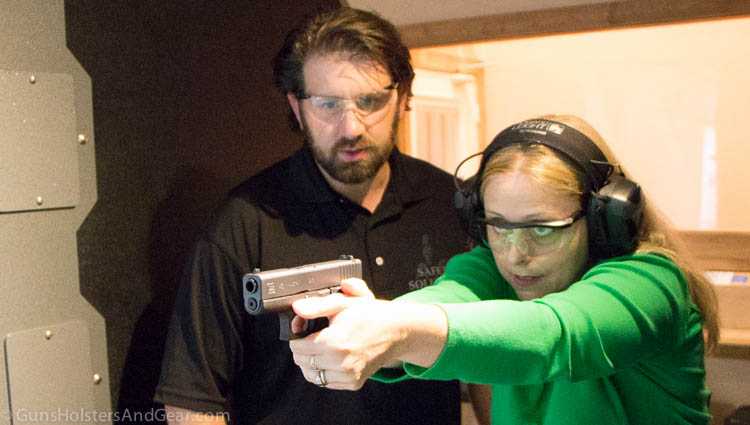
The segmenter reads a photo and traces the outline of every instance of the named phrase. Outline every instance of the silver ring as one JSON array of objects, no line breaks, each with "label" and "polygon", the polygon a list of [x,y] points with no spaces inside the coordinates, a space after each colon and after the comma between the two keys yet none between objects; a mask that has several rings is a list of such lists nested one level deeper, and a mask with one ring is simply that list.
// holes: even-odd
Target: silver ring
[{"label": "silver ring", "polygon": [[310,361],[310,366],[311,370],[318,370],[318,368],[315,364],[315,355],[312,355]]},{"label": "silver ring", "polygon": [[327,383],[326,379],[325,378],[325,372],[323,369],[319,369],[317,376],[315,378],[315,385],[319,386],[320,387],[326,387]]}]

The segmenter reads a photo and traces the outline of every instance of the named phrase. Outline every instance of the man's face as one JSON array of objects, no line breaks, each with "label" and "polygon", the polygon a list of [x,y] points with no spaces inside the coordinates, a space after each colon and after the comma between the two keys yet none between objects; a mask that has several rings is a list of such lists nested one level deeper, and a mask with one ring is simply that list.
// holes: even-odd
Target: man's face
[{"label": "man's face", "polygon": [[304,64],[303,71],[305,86],[305,94],[313,97],[300,99],[289,93],[288,98],[305,134],[305,141],[312,149],[316,162],[329,177],[346,184],[358,184],[373,178],[387,160],[396,143],[399,117],[405,105],[399,104],[396,89],[387,89],[393,82],[385,69],[370,62],[353,62],[340,54],[312,55]]}]

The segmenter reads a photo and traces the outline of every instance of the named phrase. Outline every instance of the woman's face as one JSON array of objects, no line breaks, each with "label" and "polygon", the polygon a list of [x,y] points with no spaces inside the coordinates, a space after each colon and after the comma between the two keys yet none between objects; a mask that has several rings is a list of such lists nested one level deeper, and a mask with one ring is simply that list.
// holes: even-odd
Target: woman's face
[{"label": "woman's face", "polygon": [[[539,298],[550,293],[563,291],[580,278],[588,261],[588,236],[585,216],[564,229],[534,228],[525,228],[509,230],[498,229],[491,225],[487,225],[487,238],[499,271],[515,290],[520,300],[529,300]],[[580,210],[580,200],[576,197],[560,194],[532,180],[523,172],[515,171],[508,174],[496,174],[489,177],[485,183],[483,198],[486,217],[517,223],[531,223],[548,222],[567,219]],[[550,236],[554,238],[553,242],[547,243]]]}]

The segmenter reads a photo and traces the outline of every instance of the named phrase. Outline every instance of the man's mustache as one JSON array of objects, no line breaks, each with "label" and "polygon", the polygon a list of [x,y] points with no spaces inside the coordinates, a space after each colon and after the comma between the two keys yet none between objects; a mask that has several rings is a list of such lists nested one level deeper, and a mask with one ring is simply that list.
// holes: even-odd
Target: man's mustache
[{"label": "man's mustache", "polygon": [[[348,149],[355,148],[362,149],[371,147],[372,145],[369,140],[360,136],[354,139],[346,138],[341,138],[334,144],[333,148],[334,150],[343,149]],[[364,143],[360,142],[364,141]]]}]

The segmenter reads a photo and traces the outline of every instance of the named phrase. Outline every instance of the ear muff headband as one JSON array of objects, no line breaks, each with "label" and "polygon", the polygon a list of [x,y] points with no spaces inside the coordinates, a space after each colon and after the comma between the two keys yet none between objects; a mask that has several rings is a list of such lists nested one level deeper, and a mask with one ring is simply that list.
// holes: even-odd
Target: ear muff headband
[{"label": "ear muff headband", "polygon": [[497,135],[483,152],[479,170],[464,186],[467,190],[462,190],[457,181],[458,190],[455,197],[455,206],[467,232],[478,242],[485,239],[486,228],[478,219],[485,216],[480,192],[483,173],[487,163],[494,153],[507,146],[514,144],[540,144],[548,147],[582,170],[588,179],[588,188],[591,193],[589,202],[583,205],[587,210],[587,221],[589,229],[591,256],[598,258],[607,258],[630,252],[637,246],[637,233],[643,208],[639,185],[620,175],[611,175],[615,166],[609,163],[606,157],[593,141],[577,130],[562,123],[544,119],[532,119],[510,126]]},{"label": "ear muff headband", "polygon": [[603,187],[613,168],[601,150],[587,136],[575,129],[554,121],[538,119],[521,122],[507,128],[497,135],[483,153],[482,160],[478,174],[480,176],[489,160],[496,151],[513,144],[541,144],[554,150],[583,170],[589,179],[590,190],[597,191]]}]

